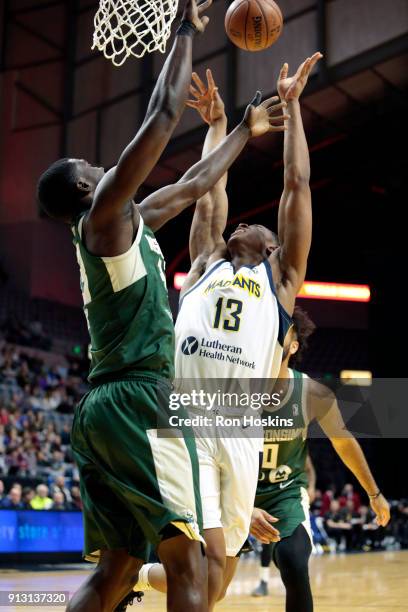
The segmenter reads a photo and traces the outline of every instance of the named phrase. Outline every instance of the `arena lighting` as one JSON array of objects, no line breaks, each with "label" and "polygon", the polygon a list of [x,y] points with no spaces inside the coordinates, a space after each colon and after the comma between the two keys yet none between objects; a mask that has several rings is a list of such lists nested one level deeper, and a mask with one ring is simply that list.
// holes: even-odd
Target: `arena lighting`
[{"label": "arena lighting", "polygon": [[371,386],[372,382],[372,371],[354,370],[342,370],[340,373],[340,378],[343,384],[347,385],[364,386]]},{"label": "arena lighting", "polygon": [[305,281],[298,295],[299,298],[319,299],[345,301],[362,302],[370,302],[370,288],[366,285],[344,284],[337,283],[319,282]]},{"label": "arena lighting", "polygon": [[174,288],[177,290],[181,290],[187,276],[187,273],[181,272],[176,272],[174,276]]},{"label": "arena lighting", "polygon": [[[335,283],[305,281],[298,295],[299,298],[319,299],[348,301],[361,302],[370,302],[370,288],[366,285],[343,284]],[[179,272],[174,274],[174,288],[180,291],[188,273]]]}]

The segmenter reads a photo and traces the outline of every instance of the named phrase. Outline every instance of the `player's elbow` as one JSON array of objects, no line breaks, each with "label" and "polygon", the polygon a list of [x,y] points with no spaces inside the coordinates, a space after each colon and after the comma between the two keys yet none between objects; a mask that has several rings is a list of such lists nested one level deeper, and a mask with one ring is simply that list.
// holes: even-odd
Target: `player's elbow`
[{"label": "player's elbow", "polygon": [[171,125],[177,123],[180,117],[182,108],[181,108],[177,94],[173,87],[169,86],[163,91],[161,96],[159,96],[155,105],[153,109],[153,114],[159,114],[167,122]]},{"label": "player's elbow", "polygon": [[183,181],[181,181],[182,186],[183,184],[184,199],[192,203],[198,200],[206,193],[206,189],[205,178],[203,175],[199,175],[194,178]]}]

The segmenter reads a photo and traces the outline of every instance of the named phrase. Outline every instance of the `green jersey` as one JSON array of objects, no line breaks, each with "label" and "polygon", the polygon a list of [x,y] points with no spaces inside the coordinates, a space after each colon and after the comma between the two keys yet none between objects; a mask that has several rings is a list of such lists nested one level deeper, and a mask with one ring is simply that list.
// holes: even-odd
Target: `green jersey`
[{"label": "green jersey", "polygon": [[305,463],[307,455],[307,430],[308,420],[306,410],[306,401],[307,387],[304,383],[308,376],[294,370],[289,370],[291,375],[289,382],[289,387],[286,395],[281,402],[278,410],[273,412],[273,416],[293,420],[293,426],[289,428],[264,428],[263,461],[257,488],[257,504],[261,505],[262,499],[280,494],[283,489],[297,487],[307,487],[308,483],[307,476],[305,472]]},{"label": "green jersey", "polygon": [[93,383],[117,377],[125,373],[139,372],[169,379],[174,377],[174,332],[173,321],[169,306],[165,275],[164,271],[165,263],[160,247],[152,232],[144,223],[141,217],[136,237],[131,247],[126,253],[113,257],[103,257],[92,255],[85,247],[81,239],[83,216],[73,226],[74,239],[81,278],[81,287],[84,303],[84,308],[91,340],[91,364],[89,381]]}]

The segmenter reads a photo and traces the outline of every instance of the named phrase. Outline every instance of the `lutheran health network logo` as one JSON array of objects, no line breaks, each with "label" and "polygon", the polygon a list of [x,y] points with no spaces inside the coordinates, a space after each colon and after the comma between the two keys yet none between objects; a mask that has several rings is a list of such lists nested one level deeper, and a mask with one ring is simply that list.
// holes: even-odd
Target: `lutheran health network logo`
[{"label": "lutheran health network logo", "polygon": [[228,362],[246,367],[255,371],[256,366],[255,361],[249,362],[242,358],[242,348],[237,346],[223,343],[218,340],[214,340],[206,338],[201,338],[200,342],[195,336],[188,336],[183,342],[181,346],[182,353],[187,356],[192,356],[199,350],[198,356],[221,361]]},{"label": "lutheran health network logo", "polygon": [[182,349],[183,354],[187,355],[191,355],[195,353],[197,350],[199,345],[198,341],[195,337],[191,336],[190,336],[186,338],[182,344],[181,351]]}]

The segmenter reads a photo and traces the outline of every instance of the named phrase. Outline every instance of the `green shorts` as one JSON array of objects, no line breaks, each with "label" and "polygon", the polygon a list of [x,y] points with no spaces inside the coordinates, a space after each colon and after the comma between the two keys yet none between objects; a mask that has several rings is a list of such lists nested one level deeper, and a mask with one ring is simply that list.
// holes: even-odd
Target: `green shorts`
[{"label": "green shorts", "polygon": [[130,555],[148,561],[151,546],[157,546],[163,537],[163,529],[171,523],[191,539],[201,541],[202,517],[199,489],[199,468],[193,434],[186,430],[176,433],[167,429],[164,438],[157,424],[168,410],[168,398],[170,387],[149,376],[133,376],[123,380],[105,383],[91,390],[82,400],[76,409],[71,436],[73,453],[79,469],[85,533],[84,557],[89,560],[97,560],[101,549],[125,548]]},{"label": "green shorts", "polygon": [[263,509],[273,516],[280,520],[272,525],[279,530],[281,539],[291,536],[299,525],[303,524],[312,542],[312,537],[309,513],[309,499],[307,491],[304,487],[294,484],[293,486],[281,491],[271,494],[267,493],[256,495],[255,502],[255,507]]}]

